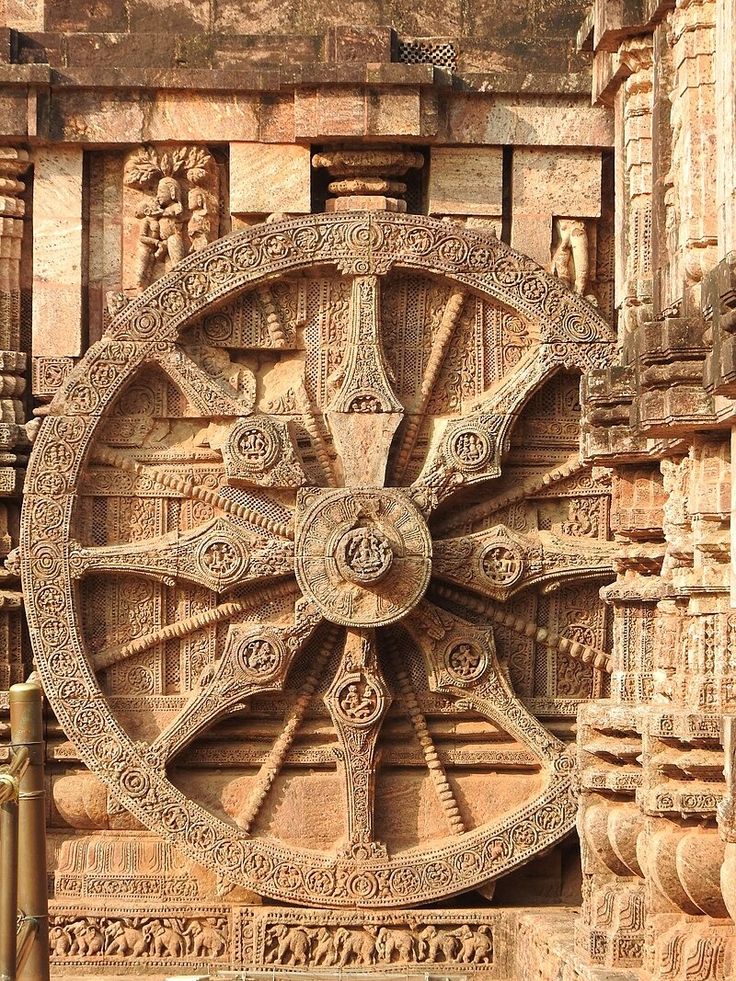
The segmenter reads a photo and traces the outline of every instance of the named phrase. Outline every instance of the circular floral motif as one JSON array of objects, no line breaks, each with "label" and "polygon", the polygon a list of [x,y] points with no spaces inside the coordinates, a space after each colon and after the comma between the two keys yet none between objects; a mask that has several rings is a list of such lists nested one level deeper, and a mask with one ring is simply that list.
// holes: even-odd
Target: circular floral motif
[{"label": "circular floral motif", "polygon": [[295,250],[310,255],[318,250],[320,239],[319,234],[315,228],[307,226],[297,230],[293,234],[292,239]]},{"label": "circular floral motif", "polygon": [[408,866],[392,872],[390,879],[390,886],[393,892],[398,895],[409,896],[415,895],[419,892],[421,884],[420,876],[414,868]]},{"label": "circular floral motif", "polygon": [[70,651],[63,649],[51,651],[48,655],[47,660],[48,668],[54,678],[63,679],[79,675],[79,666]]},{"label": "circular floral motif", "polygon": [[149,306],[132,318],[129,329],[130,333],[142,339],[149,339],[155,336],[159,332],[162,322],[161,317],[155,307]]},{"label": "circular floral motif", "polygon": [[165,806],[161,813],[161,822],[166,830],[171,833],[177,835],[182,833],[188,827],[189,821],[189,815],[185,807],[179,804],[173,804]]},{"label": "circular floral motif", "polygon": [[525,274],[517,257],[509,256],[500,256],[492,267],[491,274],[493,279],[502,287],[507,288],[517,286],[521,283]]},{"label": "circular floral motif", "polygon": [[205,264],[205,272],[213,283],[217,285],[227,282],[233,276],[234,270],[232,262],[224,256],[219,255],[209,259]]},{"label": "circular floral motif", "polygon": [[311,870],[306,874],[305,883],[307,890],[311,893],[320,896],[330,896],[334,890],[335,884],[335,878],[333,873],[327,869],[316,868]]},{"label": "circular floral motif", "polygon": [[428,888],[445,887],[453,880],[453,872],[450,866],[447,862],[438,860],[427,864],[424,871],[424,878]]},{"label": "circular floral motif", "polygon": [[171,317],[174,317],[181,313],[186,307],[187,303],[185,295],[181,291],[174,289],[168,289],[161,294],[159,302],[162,310]]},{"label": "circular floral motif", "polygon": [[55,501],[47,499],[33,500],[30,506],[32,519],[36,525],[44,531],[44,537],[50,537],[53,532],[61,528],[63,524],[63,512],[61,508]]},{"label": "circular floral motif", "polygon": [[99,404],[100,398],[97,389],[90,384],[80,382],[75,385],[68,397],[68,405],[71,411],[83,413],[88,413],[94,411]]},{"label": "circular floral motif", "polygon": [[71,469],[74,461],[74,455],[69,447],[62,443],[52,443],[46,447],[43,457],[45,465],[60,471],[67,471]]},{"label": "circular floral motif", "polygon": [[229,871],[237,870],[243,867],[245,856],[245,852],[244,843],[237,841],[228,839],[217,843],[214,850],[214,856],[215,860],[220,867]]},{"label": "circular floral motif", "polygon": [[45,643],[52,647],[59,647],[68,643],[70,638],[70,632],[68,624],[61,619],[55,618],[42,623],[40,627],[40,634]]},{"label": "circular floral motif", "polygon": [[539,834],[538,830],[530,821],[524,821],[515,825],[512,831],[512,838],[514,843],[518,848],[527,849],[534,847],[538,843]]},{"label": "circular floral motif", "polygon": [[67,487],[66,480],[62,474],[56,471],[48,470],[38,474],[35,484],[36,492],[46,495],[60,496],[65,492]]},{"label": "circular floral motif", "polygon": [[203,821],[195,820],[190,823],[185,830],[185,838],[187,842],[195,848],[202,851],[209,851],[213,849],[217,843],[217,836],[213,827]]},{"label": "circular floral motif", "polygon": [[50,616],[56,615],[62,612],[66,605],[66,598],[64,592],[58,587],[53,585],[45,586],[38,590],[35,597],[38,610],[45,615]]},{"label": "circular floral motif", "polygon": [[426,255],[431,251],[435,241],[434,236],[428,229],[420,228],[412,228],[407,231],[404,241],[406,250],[413,253],[418,256],[422,256]]},{"label": "circular floral motif", "polygon": [[238,268],[246,269],[250,269],[258,265],[260,261],[260,254],[254,243],[249,242],[235,249],[233,255],[233,261]]},{"label": "circular floral motif", "polygon": [[563,822],[563,815],[559,807],[552,805],[548,805],[538,809],[535,813],[534,820],[538,827],[546,833],[553,833]]},{"label": "circular floral motif", "polygon": [[449,265],[458,266],[464,263],[467,259],[469,250],[467,245],[460,237],[449,237],[440,242],[437,248],[437,254],[441,261]]},{"label": "circular floral motif", "polygon": [[85,706],[77,711],[74,717],[74,728],[81,734],[86,737],[98,735],[104,730],[104,719],[100,710],[92,706]]},{"label": "circular floral motif", "polygon": [[374,873],[367,871],[362,871],[351,874],[347,882],[347,892],[358,899],[365,900],[373,898],[379,890],[379,886],[377,878]]},{"label": "circular floral motif", "polygon": [[87,689],[81,680],[77,679],[68,679],[60,683],[59,688],[60,697],[67,703],[78,701],[86,697],[88,693]]},{"label": "circular floral motif", "polygon": [[289,254],[290,250],[290,244],[288,238],[282,235],[272,235],[263,239],[262,244],[264,252],[269,258],[277,260],[283,258]]},{"label": "circular floral motif", "polygon": [[208,278],[204,272],[195,271],[187,273],[182,277],[181,284],[184,291],[191,297],[196,299],[206,294],[209,288],[209,283]]},{"label": "circular floral motif", "polygon": [[282,862],[275,867],[273,874],[274,881],[279,888],[288,892],[293,892],[301,889],[303,881],[302,874],[298,866],[287,862]]},{"label": "circular floral motif", "polygon": [[150,789],[150,779],[148,773],[144,770],[132,767],[124,770],[120,776],[120,785],[128,795],[136,799],[145,797],[148,793]]},{"label": "circular floral motif", "polygon": [[519,292],[523,299],[530,303],[536,304],[541,302],[549,289],[549,285],[545,279],[540,275],[527,273],[519,285]]},{"label": "circular floral motif", "polygon": [[213,342],[222,342],[227,340],[232,336],[233,326],[231,319],[225,314],[216,314],[206,318],[203,325],[203,331],[209,340]]},{"label": "circular floral motif", "polygon": [[510,841],[505,837],[493,837],[485,843],[483,854],[484,865],[490,866],[506,860],[510,858],[512,853],[512,849]]},{"label": "circular floral motif", "polygon": [[98,361],[92,368],[90,374],[90,378],[96,388],[103,389],[108,389],[115,383],[120,371],[120,366],[110,361]]},{"label": "circular floral motif", "polygon": [[484,246],[476,246],[471,249],[468,258],[468,265],[472,268],[478,270],[487,270],[490,266],[493,260],[493,252],[488,248]]}]

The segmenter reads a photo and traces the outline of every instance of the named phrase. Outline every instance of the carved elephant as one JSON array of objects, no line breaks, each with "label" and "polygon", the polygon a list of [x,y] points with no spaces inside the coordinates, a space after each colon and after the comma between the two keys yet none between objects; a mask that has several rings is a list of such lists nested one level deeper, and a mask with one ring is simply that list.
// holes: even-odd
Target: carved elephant
[{"label": "carved elephant", "polygon": [[191,936],[193,937],[193,952],[195,956],[199,956],[218,957],[225,953],[227,946],[226,941],[222,934],[213,926],[207,923],[203,925],[199,923],[194,923],[190,929]]},{"label": "carved elephant", "polygon": [[342,968],[348,964],[361,965],[370,965],[376,963],[376,943],[373,937],[366,931],[355,931],[340,927],[335,934],[336,947],[339,952],[339,963]]},{"label": "carved elephant", "polygon": [[186,945],[183,935],[171,926],[158,922],[145,925],[144,930],[151,939],[151,951],[155,957],[183,957],[186,951]]},{"label": "carved elephant", "polygon": [[393,961],[395,954],[397,962],[411,962],[414,958],[415,948],[413,935],[409,930],[393,929],[382,927],[378,930],[376,941],[376,947],[382,960],[389,962]]},{"label": "carved elephant", "polygon": [[338,953],[336,939],[326,927],[320,927],[314,936],[312,952],[312,962],[314,965],[333,966],[337,963]]},{"label": "carved elephant", "polygon": [[275,925],[270,930],[270,934],[276,942],[276,947],[268,954],[268,962],[291,966],[305,966],[309,960],[311,948],[310,938],[305,930],[299,927],[289,927],[285,925]]},{"label": "carved elephant", "polygon": [[147,952],[149,940],[148,936],[141,930],[133,926],[118,922],[112,922],[106,929],[107,946],[106,953],[110,956],[140,956]]}]

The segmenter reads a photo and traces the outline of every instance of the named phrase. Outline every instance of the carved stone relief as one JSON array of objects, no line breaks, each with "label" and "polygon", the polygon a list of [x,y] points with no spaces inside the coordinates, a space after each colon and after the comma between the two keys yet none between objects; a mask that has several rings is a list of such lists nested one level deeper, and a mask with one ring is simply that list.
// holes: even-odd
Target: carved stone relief
[{"label": "carved stone relief", "polygon": [[208,150],[201,146],[160,146],[142,146],[127,155],[124,166],[123,227],[124,248],[123,289],[140,291],[162,275],[188,254],[202,249],[219,236],[219,175],[215,161]]},{"label": "carved stone relief", "polygon": [[[255,227],[196,251],[119,312],[107,333],[68,374],[41,428],[27,476],[22,563],[35,653],[48,697],[83,760],[108,786],[117,806],[216,876],[224,891],[239,887],[282,900],[332,907],[403,907],[482,886],[544,852],[571,830],[576,815],[571,752],[533,714],[573,715],[578,699],[601,693],[608,662],[608,626],[596,589],[612,575],[614,556],[607,529],[607,483],[577,463],[577,374],[612,358],[612,332],[583,299],[496,240],[429,219],[385,214],[370,216],[316,216]],[[489,963],[492,935],[464,921],[403,939],[392,926],[342,934],[267,928],[263,962],[300,964],[306,956],[336,963]],[[201,936],[182,913],[178,920],[124,921],[114,917],[98,930],[113,958],[141,943],[149,956],[166,958],[172,948],[191,954]],[[413,826],[389,802],[402,787],[426,797],[428,817]],[[58,949],[94,941],[92,927],[59,924]],[[478,739],[450,749],[444,734],[455,719]],[[496,772],[500,792],[489,800],[478,774]],[[209,767],[227,761],[204,785],[197,760]]]}]

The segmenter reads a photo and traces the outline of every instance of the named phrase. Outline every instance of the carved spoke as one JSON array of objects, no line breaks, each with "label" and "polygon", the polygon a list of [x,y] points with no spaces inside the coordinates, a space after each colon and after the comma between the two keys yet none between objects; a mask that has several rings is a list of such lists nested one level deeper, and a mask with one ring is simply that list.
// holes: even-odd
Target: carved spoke
[{"label": "carved spoke", "polygon": [[154,578],[172,585],[178,579],[194,583],[216,592],[223,592],[243,583],[287,574],[293,571],[293,543],[282,539],[265,541],[246,534],[230,522],[216,517],[196,529],[186,532],[174,532],[148,540],[102,547],[87,547],[72,542],[70,548],[70,566],[74,577],[79,578],[89,574],[123,569],[128,572]]},{"label": "carved spoke", "polygon": [[163,626],[126,643],[109,647],[93,656],[93,666],[96,671],[101,671],[138,655],[169,640],[180,639],[240,614],[244,614],[292,595],[298,590],[292,581],[274,583],[255,591],[244,598],[220,604],[209,610],[200,611],[193,615]]},{"label": "carved spoke", "polygon": [[501,474],[501,461],[516,415],[549,370],[542,355],[537,350],[519,360],[514,369],[478,405],[463,416],[448,423],[442,436],[428,457],[421,473],[411,486],[411,493],[427,515],[439,504],[450,496],[458,486],[496,478]]},{"label": "carved spoke", "polygon": [[552,488],[558,483],[567,480],[577,474],[589,469],[589,465],[581,461],[577,452],[562,464],[554,467],[540,476],[536,476],[520,483],[515,483],[512,489],[507,492],[486,497],[481,503],[449,515],[434,527],[439,537],[449,536],[453,532],[465,532],[478,522],[489,522],[492,517],[501,510],[526,500]]},{"label": "carved spoke", "polygon": [[395,468],[396,479],[395,483],[400,484],[408,466],[418,436],[426,415],[427,407],[444,362],[446,354],[459,320],[466,297],[465,291],[457,290],[452,292],[447,301],[437,333],[432,345],[422,379],[420,390],[421,401],[418,410],[408,419],[397,454]]},{"label": "carved spoke", "polygon": [[439,802],[444,812],[450,831],[454,834],[463,834],[466,829],[459,807],[443,765],[439,757],[426,719],[419,705],[416,692],[409,671],[404,665],[392,637],[382,637],[382,647],[387,648],[392,660],[393,672],[396,678],[404,706],[418,740]]},{"label": "carved spoke", "polygon": [[165,352],[158,352],[158,362],[194,408],[206,418],[215,417],[244,416],[252,412],[255,401],[255,380],[250,372],[237,372],[232,379],[236,384],[236,388],[229,380],[207,372],[191,358],[187,354],[180,346],[172,344]]},{"label": "carved spoke", "polygon": [[380,284],[377,276],[356,276],[352,284],[348,336],[343,359],[337,378],[338,391],[326,413],[341,459],[345,486],[381,487],[385,484],[387,462],[392,441],[403,415],[403,407],[393,391],[381,344],[380,309]]},{"label": "carved spoke", "polygon": [[231,498],[201,486],[188,479],[154,467],[146,467],[124,454],[105,447],[97,447],[92,456],[94,462],[113,466],[134,474],[138,477],[151,480],[166,490],[174,491],[184,497],[204,503],[215,509],[248,522],[259,528],[286,539],[294,539],[293,525],[275,521],[260,512]]},{"label": "carved spoke", "polygon": [[349,629],[346,634],[344,651],[336,674],[325,696],[325,701],[338,738],[339,748],[337,752],[344,780],[344,794],[347,816],[347,836],[344,852],[347,857],[359,860],[387,854],[384,844],[375,840],[374,829],[376,762],[376,745],[380,730],[391,700],[390,692],[382,674],[377,654],[374,631]]},{"label": "carved spoke", "polygon": [[589,539],[564,537],[545,531],[523,535],[503,525],[498,525],[486,531],[462,537],[437,541],[434,545],[433,571],[439,578],[476,591],[497,600],[505,600],[521,589],[536,583],[554,584],[568,578],[588,578],[614,574],[615,543],[594,541]]},{"label": "carved spoke", "polygon": [[606,652],[573,639],[567,638],[518,616],[495,604],[491,605],[463,591],[441,584],[436,584],[434,591],[437,595],[487,618],[498,625],[507,627],[517,633],[533,639],[537,643],[560,652],[575,660],[588,664],[592,664],[595,669],[611,673],[611,658]]},{"label": "carved spoke", "polygon": [[534,750],[544,760],[556,759],[564,749],[564,745],[550,734],[524,707],[513,692],[497,661],[492,632],[424,601],[404,623],[424,656],[430,689],[441,694],[460,699],[470,708],[494,722],[511,735]]},{"label": "carved spoke", "polygon": [[282,731],[262,764],[245,807],[237,819],[237,824],[246,831],[250,830],[275,780],[283,765],[301,723],[318,686],[320,679],[333,652],[338,630],[333,626],[328,632],[317,654],[310,663],[305,681],[301,686],[285,718]]},{"label": "carved spoke", "polygon": [[153,754],[165,765],[206,728],[225,715],[243,708],[247,699],[254,694],[280,690],[284,686],[291,664],[322,619],[308,602],[301,600],[295,604],[295,623],[282,627],[266,624],[242,623],[230,627],[222,656],[212,670],[211,677],[202,680],[201,686],[181,712],[152,744]]}]

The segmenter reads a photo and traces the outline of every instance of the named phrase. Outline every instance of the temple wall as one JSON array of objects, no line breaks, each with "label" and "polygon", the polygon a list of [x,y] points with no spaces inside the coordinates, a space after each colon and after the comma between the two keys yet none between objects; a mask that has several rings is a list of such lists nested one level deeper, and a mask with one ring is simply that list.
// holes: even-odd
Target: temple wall
[{"label": "temple wall", "polygon": [[[7,687],[34,673],[49,693],[47,797],[52,959],[62,969],[90,973],[286,967],[454,971],[491,979],[735,979],[734,942],[736,627],[731,543],[736,247],[736,7],[731,0],[422,3],[364,0],[355,5],[232,0],[33,2],[0,6],[0,718],[7,724]],[[307,521],[307,487],[368,494],[356,522],[384,508],[410,507],[388,539],[362,538],[384,561],[415,512],[438,578],[427,595],[444,613],[422,615],[415,570],[396,578],[390,598],[408,625],[372,637],[391,617],[348,615],[329,590],[298,586],[326,617],[326,626],[284,586],[294,540],[293,513]],[[283,679],[248,703],[217,688],[229,714],[182,735],[175,724],[218,679],[237,640],[242,671],[251,634],[226,633],[226,575],[271,582],[259,655],[282,656]],[[267,865],[203,845],[221,824],[277,836],[286,859]],[[64,621],[68,609],[82,661],[100,683],[93,696],[55,682],[54,647],[72,650]],[[77,509],[63,526],[71,587],[42,595],[54,550],[48,500]],[[95,713],[104,701],[142,770],[91,751]],[[333,856],[337,868],[309,878],[286,858],[301,847]],[[160,803],[171,788],[208,811],[199,831]],[[160,762],[179,737],[185,753],[157,792]],[[475,842],[445,870],[445,841],[469,832]],[[232,600],[240,633],[257,621],[246,592]],[[435,880],[420,862],[392,867],[393,856],[429,847]],[[237,488],[219,520],[218,479]],[[266,421],[236,443],[231,435],[254,414]],[[247,538],[217,537],[234,513]],[[288,651],[309,657],[287,683]],[[339,679],[354,678],[348,718]],[[532,809],[492,831],[526,800]],[[333,545],[326,522],[313,532]],[[465,659],[454,677],[450,651]]]}]

